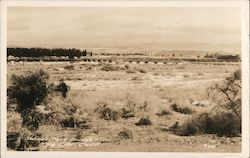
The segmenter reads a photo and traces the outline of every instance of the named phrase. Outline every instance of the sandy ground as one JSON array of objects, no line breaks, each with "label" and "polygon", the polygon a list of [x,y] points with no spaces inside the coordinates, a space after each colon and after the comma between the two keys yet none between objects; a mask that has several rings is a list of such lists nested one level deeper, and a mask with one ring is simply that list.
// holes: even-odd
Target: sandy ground
[{"label": "sandy ground", "polygon": [[[95,108],[98,101],[107,101],[113,109],[118,109],[123,106],[128,93],[137,102],[141,104],[146,101],[150,107],[150,112],[143,114],[138,114],[138,117],[132,118],[127,120],[119,119],[116,121],[110,121],[102,120],[93,116],[90,129],[71,129],[73,128],[59,129],[45,127],[38,130],[51,140],[50,141],[40,145],[40,150],[49,151],[53,150],[80,151],[133,151],[180,152],[241,152],[241,137],[236,137],[232,138],[218,137],[214,135],[201,135],[185,137],[181,136],[177,136],[165,130],[170,126],[177,121],[182,122],[193,115],[186,115],[174,112],[169,116],[159,117],[155,115],[159,108],[169,106],[169,100],[175,100],[185,104],[190,99],[209,102],[206,93],[206,88],[215,83],[220,82],[233,71],[240,67],[233,65],[197,65],[193,64],[177,65],[134,64],[129,66],[145,69],[145,73],[141,73],[137,71],[133,73],[127,73],[126,70],[114,71],[101,71],[97,64],[81,63],[47,63],[37,64],[25,63],[21,65],[8,65],[8,84],[10,84],[11,74],[20,74],[28,70],[33,71],[42,68],[50,74],[50,82],[55,82],[62,78],[70,87],[70,96],[74,96],[72,99],[81,106],[83,106],[90,110]],[[144,127],[134,125],[144,115],[150,115],[153,125]],[[117,135],[124,127],[132,131],[133,135],[132,139],[122,139]],[[211,105],[203,107],[192,107],[195,112],[194,114],[211,109]],[[71,142],[67,139],[78,137],[83,141],[75,142]],[[64,69],[65,65],[73,65],[74,69]],[[57,137],[60,141],[52,140]]]}]

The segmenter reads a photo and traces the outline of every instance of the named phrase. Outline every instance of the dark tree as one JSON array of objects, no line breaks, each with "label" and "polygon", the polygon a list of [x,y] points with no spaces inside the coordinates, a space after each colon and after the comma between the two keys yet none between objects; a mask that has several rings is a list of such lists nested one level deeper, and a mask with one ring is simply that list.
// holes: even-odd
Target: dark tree
[{"label": "dark tree", "polygon": [[38,57],[36,58],[45,57],[49,57],[53,56],[60,57],[64,56],[64,57],[68,56],[70,58],[78,57],[78,58],[82,56],[86,56],[87,52],[86,50],[80,51],[82,50],[76,49],[71,49],[55,48],[51,49],[43,48],[7,48],[7,56],[22,57]]},{"label": "dark tree", "polygon": [[216,84],[213,86],[209,88],[208,95],[212,98],[214,102],[216,102],[218,106],[226,109],[226,110],[230,110],[234,112],[238,117],[241,117],[241,81],[241,72],[242,71],[238,70],[231,75],[225,79],[222,83]]},{"label": "dark tree", "polygon": [[11,79],[11,83],[7,90],[8,99],[12,101],[17,103],[17,108],[16,110],[20,113],[28,109],[33,109],[35,106],[40,104],[47,96],[49,90],[48,89],[47,84],[48,74],[43,71],[44,70],[40,70],[37,72],[28,72],[24,75],[13,75]]}]

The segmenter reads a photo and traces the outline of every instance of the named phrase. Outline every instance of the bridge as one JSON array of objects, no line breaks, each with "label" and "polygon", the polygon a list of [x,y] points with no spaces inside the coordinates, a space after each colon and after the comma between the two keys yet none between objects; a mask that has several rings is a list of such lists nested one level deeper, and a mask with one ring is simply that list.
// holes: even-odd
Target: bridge
[{"label": "bridge", "polygon": [[115,63],[120,62],[134,64],[174,64],[186,62],[198,64],[208,64],[227,65],[237,65],[241,64],[238,62],[218,60],[214,58],[166,58],[160,57],[162,58],[152,57],[121,57],[103,56],[94,56],[90,57],[72,58],[59,58],[61,57],[55,58],[19,58],[7,59],[9,63],[10,61],[16,62],[22,61],[31,62],[89,62],[108,63]]}]

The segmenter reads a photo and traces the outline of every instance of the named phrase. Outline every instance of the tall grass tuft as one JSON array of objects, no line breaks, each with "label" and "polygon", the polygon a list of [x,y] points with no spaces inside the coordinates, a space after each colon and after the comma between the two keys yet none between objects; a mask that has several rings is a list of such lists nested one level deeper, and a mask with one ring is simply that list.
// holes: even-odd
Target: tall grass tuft
[{"label": "tall grass tuft", "polygon": [[182,107],[179,105],[175,103],[174,103],[170,105],[170,107],[173,111],[184,114],[189,114],[193,113],[193,110],[188,107]]},{"label": "tall grass tuft", "polygon": [[225,111],[221,111],[223,112],[211,113],[203,113],[190,119],[183,123],[180,127],[176,129],[174,133],[178,135],[185,136],[187,136],[199,134],[216,134],[219,136],[238,136],[241,132],[241,120],[237,118],[237,117],[233,112]]}]

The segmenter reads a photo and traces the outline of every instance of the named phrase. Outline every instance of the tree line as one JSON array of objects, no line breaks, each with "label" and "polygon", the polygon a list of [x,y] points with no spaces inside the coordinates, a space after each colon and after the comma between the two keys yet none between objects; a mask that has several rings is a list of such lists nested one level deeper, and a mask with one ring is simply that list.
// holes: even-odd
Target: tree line
[{"label": "tree line", "polygon": [[17,48],[7,48],[7,56],[22,57],[42,57],[49,56],[64,57],[68,56],[70,58],[78,57],[79,59],[81,56],[85,56],[87,55],[87,51],[85,50],[76,49],[72,48],[73,49],[54,48],[51,49],[47,48],[21,48],[15,47]]}]

